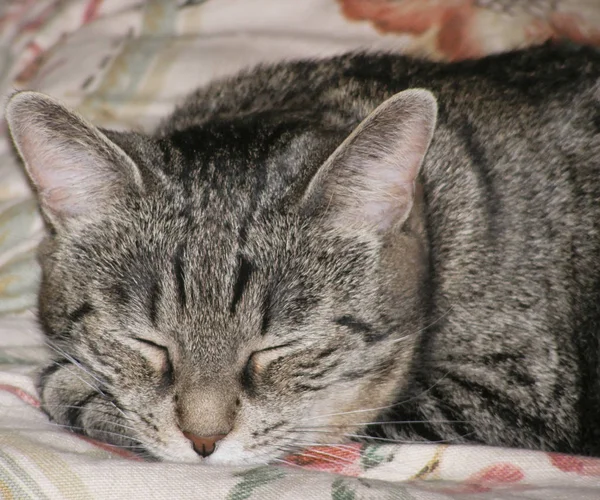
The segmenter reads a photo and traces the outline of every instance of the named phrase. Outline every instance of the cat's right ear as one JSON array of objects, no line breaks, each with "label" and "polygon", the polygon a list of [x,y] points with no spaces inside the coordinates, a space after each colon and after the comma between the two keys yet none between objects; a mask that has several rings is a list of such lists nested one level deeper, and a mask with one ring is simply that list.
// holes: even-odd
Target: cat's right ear
[{"label": "cat's right ear", "polygon": [[394,95],[374,110],[333,153],[312,178],[303,196],[301,207],[311,213],[321,213],[321,220],[331,228],[347,233],[364,232],[375,235],[383,233],[404,223],[411,212],[415,198],[417,177],[432,138],[436,123],[437,111],[436,99],[431,92],[421,89],[409,89]]},{"label": "cat's right ear", "polygon": [[33,185],[37,192],[41,207],[48,221],[58,230],[68,226],[72,221],[101,214],[116,200],[133,190],[141,192],[143,187],[139,169],[132,160],[121,148],[112,142],[97,128],[52,98],[38,92],[24,91],[15,94],[7,103],[6,118],[15,145],[24,163]]}]

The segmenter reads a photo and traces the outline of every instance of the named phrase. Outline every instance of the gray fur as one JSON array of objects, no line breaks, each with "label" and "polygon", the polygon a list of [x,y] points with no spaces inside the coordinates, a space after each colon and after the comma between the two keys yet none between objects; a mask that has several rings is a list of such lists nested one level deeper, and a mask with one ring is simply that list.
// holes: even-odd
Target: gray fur
[{"label": "gray fur", "polygon": [[305,61],[258,68],[196,91],[150,136],[99,130],[49,98],[35,93],[16,93],[6,109],[9,125],[53,231],[41,247],[40,319],[57,354],[54,364],[44,370],[39,383],[44,407],[52,419],[87,435],[168,460],[200,460],[182,431],[201,436],[227,434],[207,463],[243,463],[267,461],[309,443],[343,441],[354,435],[413,441],[470,442],[600,455],[600,404],[598,387],[600,308],[600,55],[592,50],[546,47],[469,62],[439,65],[392,55],[349,55],[322,61]]}]

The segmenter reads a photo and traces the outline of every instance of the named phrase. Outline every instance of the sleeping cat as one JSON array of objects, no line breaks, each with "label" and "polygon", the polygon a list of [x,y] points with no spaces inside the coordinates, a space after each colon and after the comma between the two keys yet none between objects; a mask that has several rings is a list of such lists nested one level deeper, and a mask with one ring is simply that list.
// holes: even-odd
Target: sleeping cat
[{"label": "sleeping cat", "polygon": [[100,130],[49,97],[35,92],[17,92],[8,103],[6,117],[51,231],[39,250],[43,273],[38,313],[55,358],[38,379],[43,407],[53,420],[88,436],[133,449],[155,459],[223,464],[264,463],[310,444],[343,442],[352,439],[464,442],[600,455],[600,54],[592,50],[547,46],[473,61],[441,64],[382,54],[356,54],[256,68],[196,91],[151,135]]}]

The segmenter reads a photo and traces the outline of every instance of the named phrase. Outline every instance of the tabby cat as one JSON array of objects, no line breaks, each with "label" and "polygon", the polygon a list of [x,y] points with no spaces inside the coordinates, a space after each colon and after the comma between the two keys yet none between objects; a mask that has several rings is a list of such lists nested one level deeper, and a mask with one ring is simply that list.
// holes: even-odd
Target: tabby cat
[{"label": "tabby cat", "polygon": [[18,92],[9,101],[6,114],[14,141],[33,184],[50,231],[40,250],[43,273],[38,314],[55,357],[38,378],[43,407],[52,420],[93,438],[130,448],[155,459],[223,464],[264,463],[307,445],[360,439],[473,443],[600,455],[600,53],[588,48],[546,46],[467,62],[440,64],[387,54],[349,54],[325,60],[304,60],[253,69],[195,91],[151,134],[102,130],[40,92]]}]

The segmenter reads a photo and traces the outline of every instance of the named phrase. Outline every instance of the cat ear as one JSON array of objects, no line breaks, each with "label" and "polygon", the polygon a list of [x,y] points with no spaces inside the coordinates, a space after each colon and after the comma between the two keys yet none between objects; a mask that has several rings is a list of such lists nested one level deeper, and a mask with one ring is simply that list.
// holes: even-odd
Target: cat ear
[{"label": "cat ear", "polygon": [[427,90],[413,89],[398,93],[376,108],[336,150],[320,168],[309,184],[303,198],[303,206],[311,210],[325,210],[325,220],[335,227],[344,230],[360,227],[374,228],[378,232],[383,232],[394,225],[403,223],[410,213],[414,198],[415,181],[434,132],[437,113],[436,98]]},{"label": "cat ear", "polygon": [[131,188],[141,190],[142,182],[138,168],[122,149],[112,142],[97,128],[50,97],[36,92],[25,91],[15,94],[10,100],[6,109],[6,118],[15,144],[37,193],[43,211],[52,225],[62,227],[75,219],[100,213]]}]

